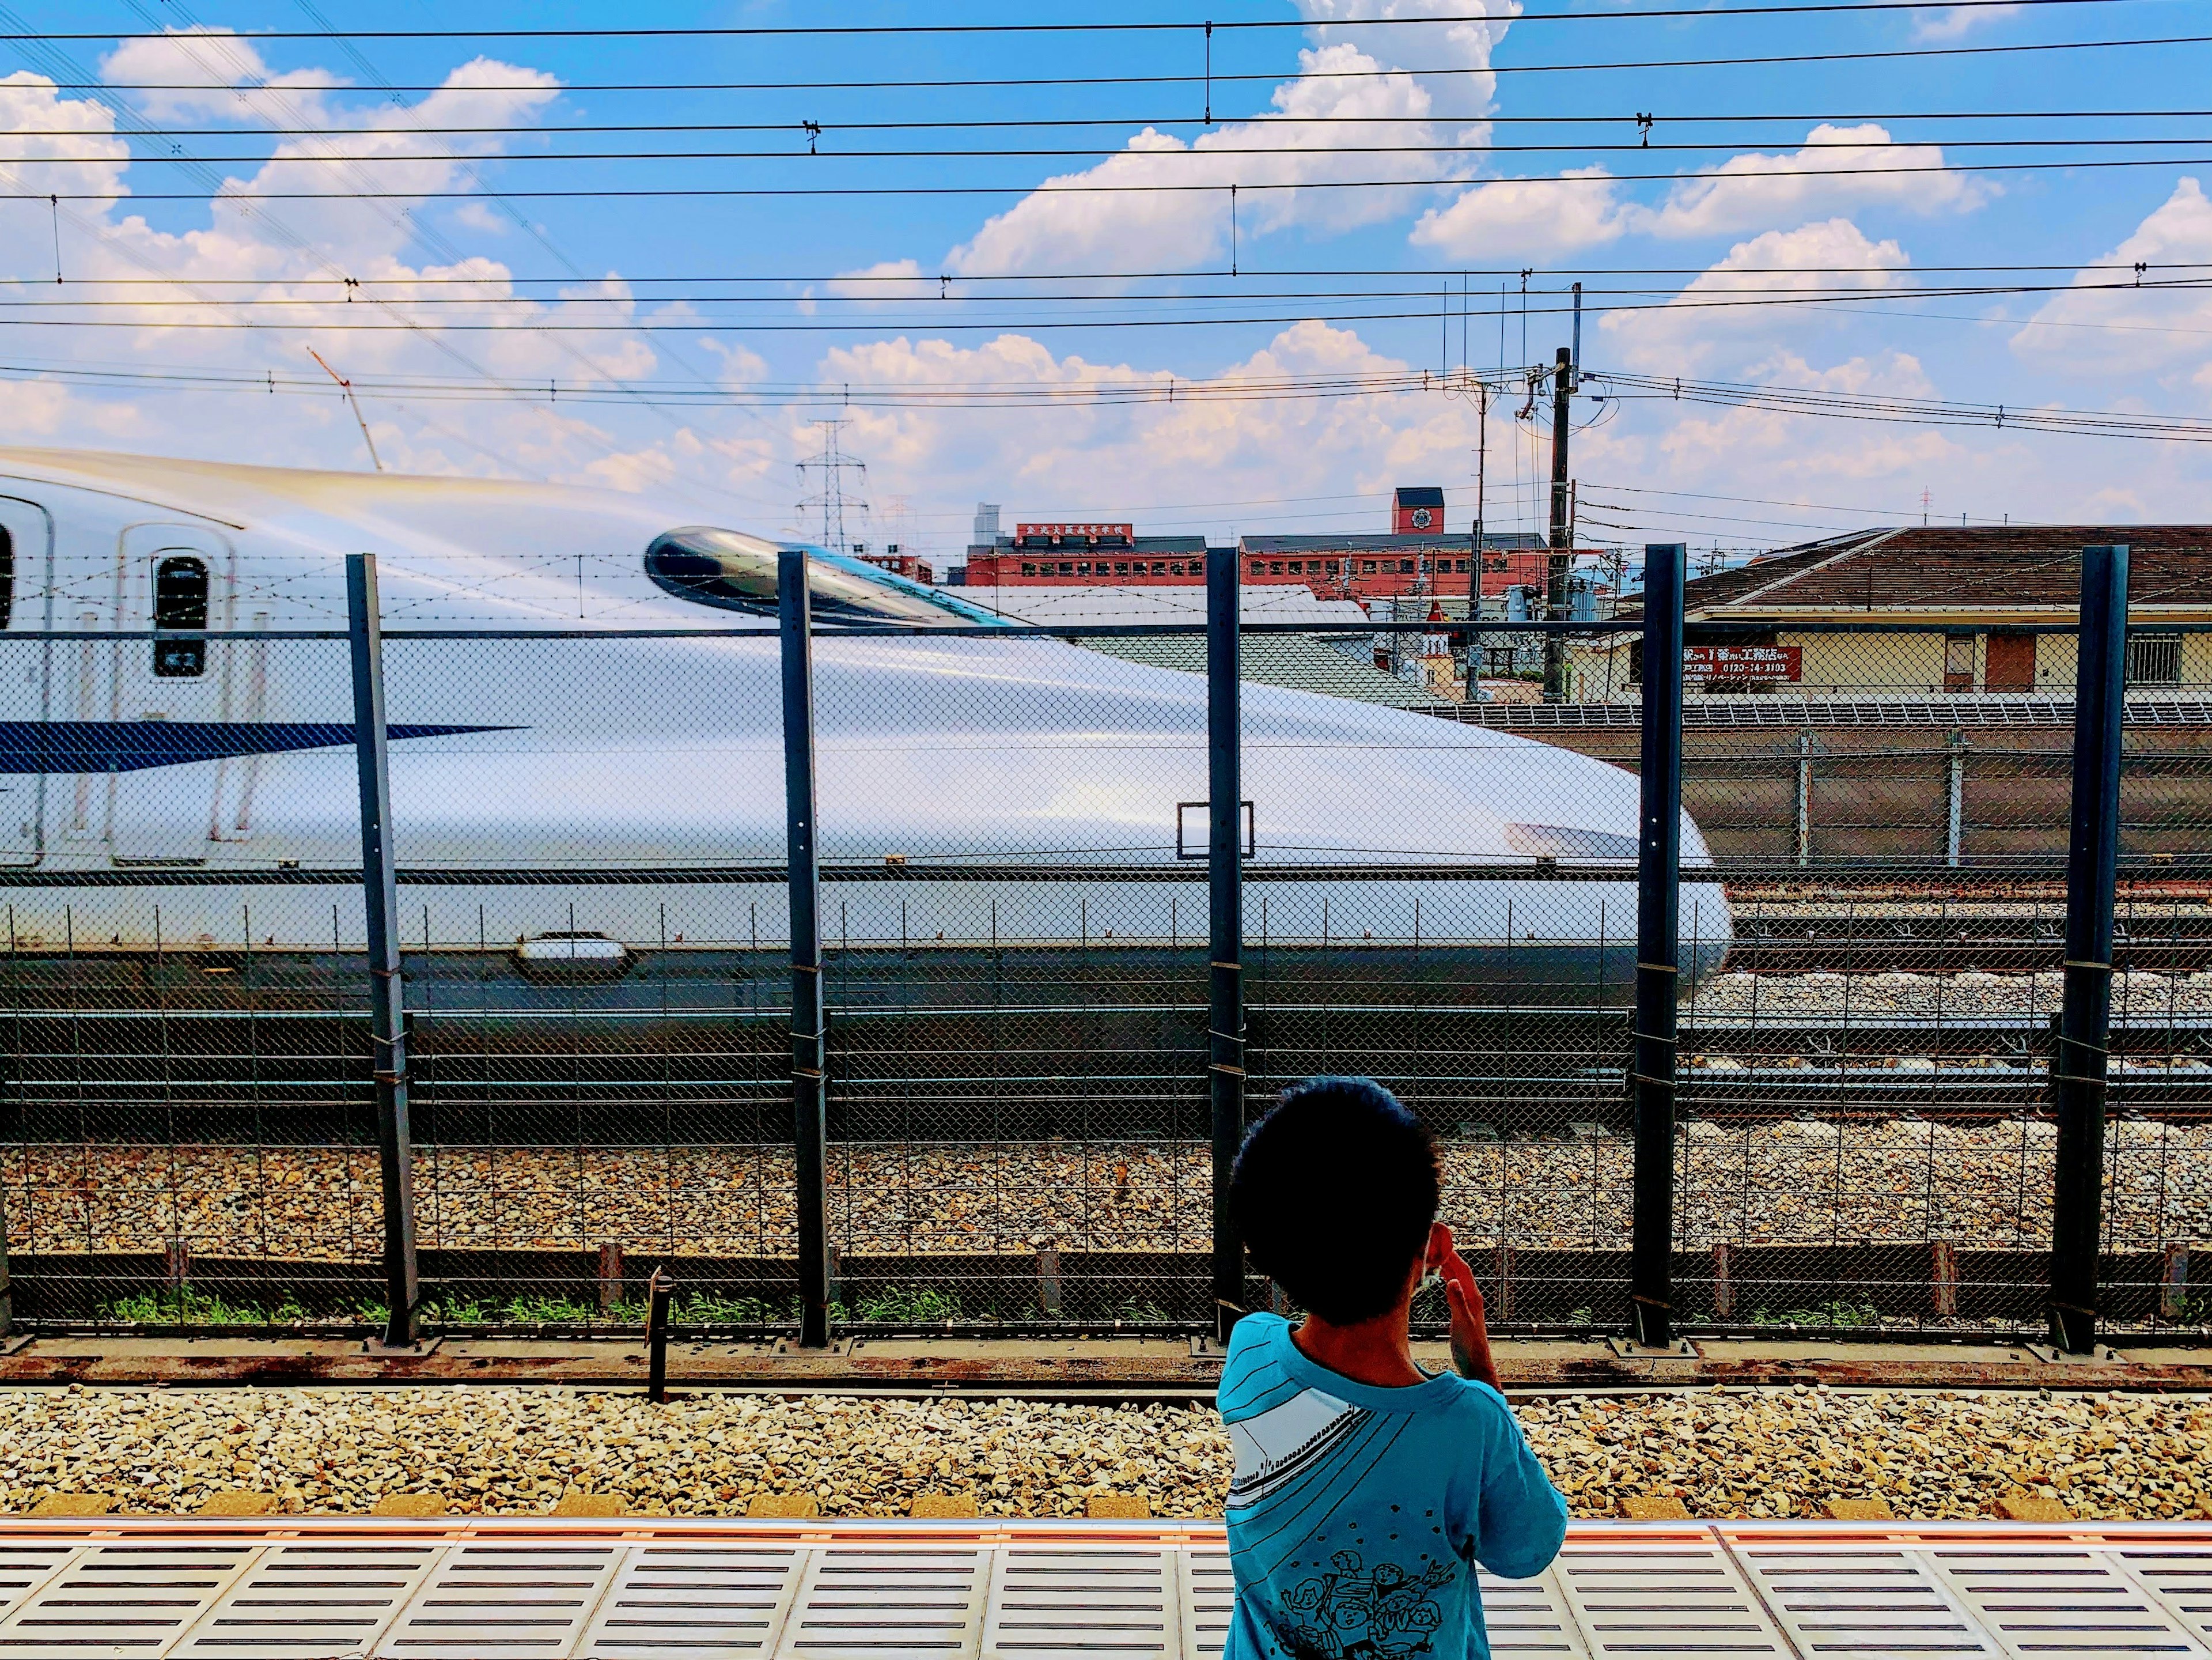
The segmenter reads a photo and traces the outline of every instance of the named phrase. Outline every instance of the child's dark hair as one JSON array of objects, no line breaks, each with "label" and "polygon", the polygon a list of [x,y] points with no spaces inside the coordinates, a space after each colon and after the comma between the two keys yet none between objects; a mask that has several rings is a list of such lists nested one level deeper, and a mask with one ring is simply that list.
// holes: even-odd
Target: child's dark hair
[{"label": "child's dark hair", "polygon": [[1387,1090],[1364,1078],[1319,1077],[1289,1087],[1279,1104],[1247,1136],[1231,1175],[1231,1207],[1241,1236],[1255,1265],[1308,1311],[1334,1324],[1358,1323],[1388,1312],[1405,1288],[1410,1268],[1423,1251],[1440,1201],[1442,1169],[1430,1132]]}]

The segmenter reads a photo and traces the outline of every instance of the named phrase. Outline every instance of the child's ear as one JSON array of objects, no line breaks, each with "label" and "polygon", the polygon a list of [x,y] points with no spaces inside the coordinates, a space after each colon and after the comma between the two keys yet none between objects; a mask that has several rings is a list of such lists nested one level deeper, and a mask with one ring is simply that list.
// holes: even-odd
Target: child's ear
[{"label": "child's ear", "polygon": [[1441,1268],[1449,1258],[1453,1249],[1453,1239],[1449,1226],[1440,1222],[1434,1222],[1431,1225],[1425,1248],[1424,1261],[1425,1268]]}]

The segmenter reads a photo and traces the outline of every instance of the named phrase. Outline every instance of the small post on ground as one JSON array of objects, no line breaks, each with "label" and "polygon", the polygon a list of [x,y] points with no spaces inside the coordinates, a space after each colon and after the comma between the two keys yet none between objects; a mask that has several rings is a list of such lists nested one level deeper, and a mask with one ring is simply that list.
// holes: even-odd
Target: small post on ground
[{"label": "small post on ground", "polygon": [[1243,1309],[1243,1250],[1230,1208],[1230,1182],[1243,1128],[1245,1016],[1241,973],[1243,835],[1241,788],[1240,566],[1234,552],[1210,555],[1206,561],[1208,699],[1210,940],[1209,1064],[1212,1171],[1212,1294],[1215,1340],[1224,1347]]},{"label": "small post on ground", "polygon": [[648,1352],[648,1401],[658,1403],[666,1400],[666,1361],[673,1281],[665,1267],[656,1267],[648,1280],[647,1338]]},{"label": "small post on ground", "polygon": [[1631,1280],[1631,1336],[1642,1346],[1664,1347],[1670,1343],[1674,1110],[1680,949],[1680,839],[1681,770],[1684,545],[1647,545],[1644,567],[1638,942],[1632,1083],[1635,1143]]},{"label": "small post on ground", "polygon": [[2095,1349],[2110,1006],[2118,834],[2130,550],[2123,544],[2084,548],[2078,642],[2063,1003],[2051,1077],[2057,1126],[2049,1329],[2054,1346],[2070,1353],[2091,1353]]},{"label": "small post on ground", "polygon": [[413,1347],[416,1341],[417,1266],[403,986],[399,953],[380,607],[374,555],[363,553],[347,556],[347,581],[370,996],[372,1063],[380,1144],[383,1226],[383,1261],[388,1313],[383,1343],[392,1348]]},{"label": "small post on ground", "polygon": [[808,556],[804,546],[781,549],[778,572],[787,800],[788,893],[792,974],[791,1040],[801,1347],[821,1349],[829,1344],[830,1266],[827,1237],[825,1040],[822,977],[814,711],[812,695]]}]

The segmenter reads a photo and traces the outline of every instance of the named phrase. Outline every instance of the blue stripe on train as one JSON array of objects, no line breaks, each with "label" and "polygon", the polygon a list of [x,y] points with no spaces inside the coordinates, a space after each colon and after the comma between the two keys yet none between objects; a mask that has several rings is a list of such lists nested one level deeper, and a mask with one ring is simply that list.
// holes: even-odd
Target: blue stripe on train
[{"label": "blue stripe on train", "polygon": [[[0,721],[0,775],[129,771],[210,760],[354,745],[356,729],[351,722],[198,722],[139,721]],[[392,724],[387,727],[389,738],[398,740],[520,729],[496,726]]]}]

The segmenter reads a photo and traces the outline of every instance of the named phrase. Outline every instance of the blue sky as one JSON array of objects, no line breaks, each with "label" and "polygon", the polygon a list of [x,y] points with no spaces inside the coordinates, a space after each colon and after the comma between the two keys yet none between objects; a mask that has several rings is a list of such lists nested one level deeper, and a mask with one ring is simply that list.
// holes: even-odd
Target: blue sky
[{"label": "blue sky", "polygon": [[[1589,289],[1583,360],[1608,398],[1577,405],[1582,539],[1755,547],[1914,516],[2118,522],[2204,518],[2204,447],[1937,423],[1914,400],[2198,415],[2212,389],[2212,292],[2170,283],[2212,274],[2212,116],[2061,119],[2063,112],[2203,108],[2212,45],[1965,54],[1952,49],[2212,33],[2202,7],[2152,0],[1773,16],[1646,16],[1681,5],[1392,0],[1083,7],[428,5],[425,0],[15,2],[0,27],[169,37],[3,44],[6,325],[0,439],[353,468],[367,453],[336,389],[294,392],[311,347],[352,380],[388,466],[564,479],[663,493],[684,514],[772,530],[793,525],[823,414],[868,467],[851,534],[954,550],[979,499],[1016,518],[1109,517],[1210,533],[1376,526],[1393,483],[1443,483],[1455,526],[1473,514],[1478,413],[1464,371],[1508,380],[1566,342],[1565,286]],[[500,30],[1153,21],[1188,26],[1210,15],[1218,26],[1205,83],[1042,84],[1202,73],[1200,31],[525,39]],[[1623,394],[1607,372],[1904,399],[1893,420],[1857,422]],[[1488,524],[1533,523],[1547,436],[1511,396],[1489,410]],[[539,198],[532,191],[801,190],[823,185],[988,193]],[[2092,290],[2081,266],[2141,259],[2151,287]],[[772,152],[757,159],[551,159],[651,149]],[[860,124],[1045,120],[1097,125],[860,130]],[[2023,283],[2056,291],[1915,296],[1921,287]],[[359,31],[465,28],[481,39],[376,40]],[[1827,289],[1822,304],[1749,304],[1790,286]],[[2023,264],[2051,272],[1950,276],[1936,267]],[[923,80],[1006,81],[999,87],[890,88]],[[1711,60],[1788,54],[1808,62],[1732,66]],[[1259,380],[1299,396],[1221,397]],[[1686,68],[1561,68],[1632,60]]]}]

